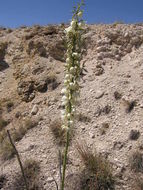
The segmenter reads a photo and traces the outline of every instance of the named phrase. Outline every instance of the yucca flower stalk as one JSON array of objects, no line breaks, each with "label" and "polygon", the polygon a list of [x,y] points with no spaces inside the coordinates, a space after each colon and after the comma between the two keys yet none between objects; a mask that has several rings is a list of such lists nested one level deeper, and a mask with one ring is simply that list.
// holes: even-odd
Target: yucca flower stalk
[{"label": "yucca flower stalk", "polygon": [[74,7],[72,20],[69,27],[65,29],[66,37],[66,42],[67,46],[66,57],[65,72],[64,83],[64,87],[61,92],[63,96],[62,99],[62,105],[64,109],[61,110],[61,114],[62,122],[63,122],[62,129],[66,131],[66,142],[64,155],[63,166],[62,179],[61,186],[61,190],[64,190],[65,176],[66,167],[67,163],[67,157],[69,144],[70,136],[70,132],[74,124],[74,121],[76,109],[76,105],[79,97],[80,91],[79,81],[80,81],[81,68],[80,63],[82,56],[82,36],[84,23],[82,19],[83,10],[82,12],[81,7],[83,5],[83,1],[76,7]]}]

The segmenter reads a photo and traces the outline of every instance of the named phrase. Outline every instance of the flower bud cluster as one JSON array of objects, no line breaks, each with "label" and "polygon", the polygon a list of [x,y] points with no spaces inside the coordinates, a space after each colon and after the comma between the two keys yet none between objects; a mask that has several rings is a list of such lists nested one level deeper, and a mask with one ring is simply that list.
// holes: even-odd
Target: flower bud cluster
[{"label": "flower bud cluster", "polygon": [[61,111],[61,116],[63,123],[62,128],[67,130],[71,129],[70,128],[74,123],[74,119],[76,108],[77,101],[78,101],[80,87],[79,89],[79,83],[81,70],[80,66],[81,54],[81,43],[82,39],[83,23],[81,19],[82,15],[82,10],[78,10],[74,15],[71,22],[69,27],[65,29],[67,45],[66,60],[65,69],[64,86],[61,92],[63,96],[62,97],[62,105],[64,109],[62,110]]}]

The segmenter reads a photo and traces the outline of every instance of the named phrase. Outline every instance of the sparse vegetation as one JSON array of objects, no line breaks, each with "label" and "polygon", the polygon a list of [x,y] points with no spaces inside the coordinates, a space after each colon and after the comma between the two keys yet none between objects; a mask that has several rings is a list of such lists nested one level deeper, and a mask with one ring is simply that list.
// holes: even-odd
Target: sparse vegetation
[{"label": "sparse vegetation", "polygon": [[0,154],[2,159],[5,160],[11,159],[15,154],[15,152],[9,141],[8,142],[7,138],[5,138],[0,146]]},{"label": "sparse vegetation", "polygon": [[3,129],[0,133],[0,144],[3,142],[6,136],[7,135],[5,130]]},{"label": "sparse vegetation", "polygon": [[10,100],[6,102],[6,107],[8,112],[10,112],[12,109],[14,105],[13,101]]},{"label": "sparse vegetation", "polygon": [[2,115],[3,109],[1,103],[0,104],[0,117]]},{"label": "sparse vegetation", "polygon": [[135,180],[134,186],[135,186],[134,190],[143,190],[143,178],[142,178],[138,176],[137,177],[136,175]]},{"label": "sparse vegetation", "polygon": [[116,26],[120,24],[124,24],[124,21],[115,21],[113,24],[113,26]]},{"label": "sparse vegetation", "polygon": [[27,132],[27,128],[23,127],[24,126],[19,126],[16,130],[15,128],[12,134],[13,139],[14,141],[18,141],[21,140],[26,133]]},{"label": "sparse vegetation", "polygon": [[130,160],[130,164],[131,170],[133,170],[135,172],[139,172],[143,173],[143,154],[137,150],[138,151],[133,152],[133,154],[131,156],[129,162]]},{"label": "sparse vegetation", "polygon": [[52,73],[49,73],[47,81],[48,87],[49,88],[52,90],[56,89],[57,85],[58,86],[56,74],[54,72],[50,72]]},{"label": "sparse vegetation", "polygon": [[83,142],[81,146],[78,142],[77,147],[77,149],[85,166],[85,168],[83,171],[81,178],[81,182],[82,190],[105,190],[109,189],[110,190],[114,190],[115,180],[112,174],[112,169],[108,161],[104,159],[101,155],[97,154],[98,153],[93,154]]},{"label": "sparse vegetation", "polygon": [[106,114],[109,114],[111,110],[111,106],[107,104],[104,108],[103,106],[102,112]]},{"label": "sparse vegetation", "polygon": [[3,174],[1,175],[0,176],[0,189],[2,189],[4,185],[7,180],[5,175]]},{"label": "sparse vegetation", "polygon": [[[5,130],[3,130],[5,129],[1,130],[0,135],[0,154],[3,160],[7,160],[12,158],[15,154],[15,153],[10,143],[7,138],[7,134]],[[25,124],[21,125],[15,129],[12,130],[12,137],[14,141],[18,141],[22,139],[25,134],[26,134],[28,130],[36,126],[37,125],[37,121],[34,121],[30,119],[28,119],[23,123]]]},{"label": "sparse vegetation", "polygon": [[[38,176],[40,171],[40,167],[39,162],[36,161],[32,159],[27,159],[29,160],[26,160],[23,166],[25,175],[27,180],[29,190],[40,190],[42,189],[39,178]],[[16,190],[23,190],[25,186],[23,178],[21,173],[18,173],[14,180],[13,184],[13,188]]]},{"label": "sparse vegetation", "polygon": [[1,131],[8,125],[8,121],[7,121],[1,117],[0,118],[0,131]]},{"label": "sparse vegetation", "polygon": [[79,113],[77,116],[78,121],[82,122],[87,123],[91,121],[91,118],[87,115],[86,115],[83,113]]},{"label": "sparse vegetation", "polygon": [[102,135],[106,134],[107,129],[109,128],[109,124],[105,122],[106,123],[102,123],[102,125],[100,129],[100,134]]},{"label": "sparse vegetation", "polygon": [[61,145],[65,144],[66,140],[65,133],[67,132],[61,128],[61,126],[62,124],[60,119],[58,119],[54,121],[50,124],[50,128],[58,144]]},{"label": "sparse vegetation", "polygon": [[130,113],[134,108],[135,107],[137,102],[134,100],[132,100],[130,101],[123,98],[122,101],[123,99],[123,104],[125,108],[126,113]]},{"label": "sparse vegetation", "polygon": [[12,136],[14,141],[18,141],[22,139],[25,134],[26,134],[28,130],[36,126],[37,126],[38,122],[33,120],[29,118],[28,119],[27,118],[22,126],[22,124],[18,127],[13,130]]},{"label": "sparse vegetation", "polygon": [[30,119],[31,118],[28,118],[25,120],[24,127],[28,129],[26,130],[28,130],[36,126],[37,126],[38,122],[38,121]]},{"label": "sparse vegetation", "polygon": [[114,93],[114,98],[117,100],[121,99],[122,95],[120,92],[116,91]]},{"label": "sparse vegetation", "polygon": [[131,130],[130,132],[129,139],[132,140],[137,140],[139,138],[140,134],[141,133],[137,130]]}]

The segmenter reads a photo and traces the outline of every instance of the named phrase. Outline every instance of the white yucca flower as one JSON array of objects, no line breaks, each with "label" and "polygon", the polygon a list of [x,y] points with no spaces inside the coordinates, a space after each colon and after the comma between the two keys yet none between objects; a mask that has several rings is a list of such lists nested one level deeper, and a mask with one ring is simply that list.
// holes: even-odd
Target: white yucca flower
[{"label": "white yucca flower", "polygon": [[68,130],[68,127],[65,125],[63,125],[60,127],[64,130]]},{"label": "white yucca flower", "polygon": [[69,80],[70,78],[70,74],[66,74],[65,77],[66,80]]},{"label": "white yucca flower", "polygon": [[81,57],[82,36],[83,30],[83,20],[81,19],[83,12],[81,9],[81,6],[84,5],[83,0],[81,0],[82,2],[77,7],[74,7],[72,20],[69,27],[65,29],[66,38],[67,46],[66,44],[67,49],[66,54],[65,73],[64,82],[64,86],[62,90],[62,96],[63,94],[62,100],[63,110],[61,113],[61,117],[63,122],[62,129],[66,131],[66,139],[65,152],[63,162],[63,169],[61,186],[60,190],[64,190],[65,173],[66,169],[67,159],[68,150],[70,137],[70,130],[72,126],[73,128],[75,115],[76,110],[76,106],[78,102],[79,94],[80,87],[79,84],[81,69],[80,65]]},{"label": "white yucca flower", "polygon": [[79,16],[77,17],[82,17],[83,13],[81,10],[77,15]]},{"label": "white yucca flower", "polygon": [[77,22],[75,21],[77,20],[72,20],[71,22],[71,26],[74,30]]},{"label": "white yucca flower", "polygon": [[61,116],[63,121],[63,128],[70,128],[71,124],[72,126],[74,122],[74,117],[76,110],[75,108],[78,101],[79,95],[79,84],[78,84],[80,77],[80,70],[81,50],[81,45],[80,47],[82,36],[82,32],[83,22],[81,18],[83,13],[79,8],[77,12],[76,11],[73,17],[69,27],[65,29],[67,45],[66,58],[65,69],[64,86],[61,92],[63,96],[62,99],[62,106],[64,106],[64,112],[61,112]]},{"label": "white yucca flower", "polygon": [[70,63],[71,62],[70,58],[67,58],[66,61],[66,63]]},{"label": "white yucca flower", "polygon": [[73,28],[70,26],[64,30],[66,31],[64,32],[68,33],[72,32]]},{"label": "white yucca flower", "polygon": [[74,57],[78,57],[80,55],[76,52],[75,52],[71,55]]},{"label": "white yucca flower", "polygon": [[67,93],[67,89],[65,88],[64,87],[61,91],[61,94],[66,94]]}]

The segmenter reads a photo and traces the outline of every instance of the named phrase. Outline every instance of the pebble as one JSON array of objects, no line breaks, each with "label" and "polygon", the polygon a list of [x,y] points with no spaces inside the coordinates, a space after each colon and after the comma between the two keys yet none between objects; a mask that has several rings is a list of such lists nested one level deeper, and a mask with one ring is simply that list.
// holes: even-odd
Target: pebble
[{"label": "pebble", "polygon": [[104,92],[99,90],[97,90],[95,94],[95,98],[97,99],[101,98],[104,94]]},{"label": "pebble", "polygon": [[37,105],[34,105],[31,111],[32,116],[33,115],[36,115],[39,109]]},{"label": "pebble", "polygon": [[54,181],[55,180],[51,177],[48,177],[47,180],[48,183],[50,183]]}]

